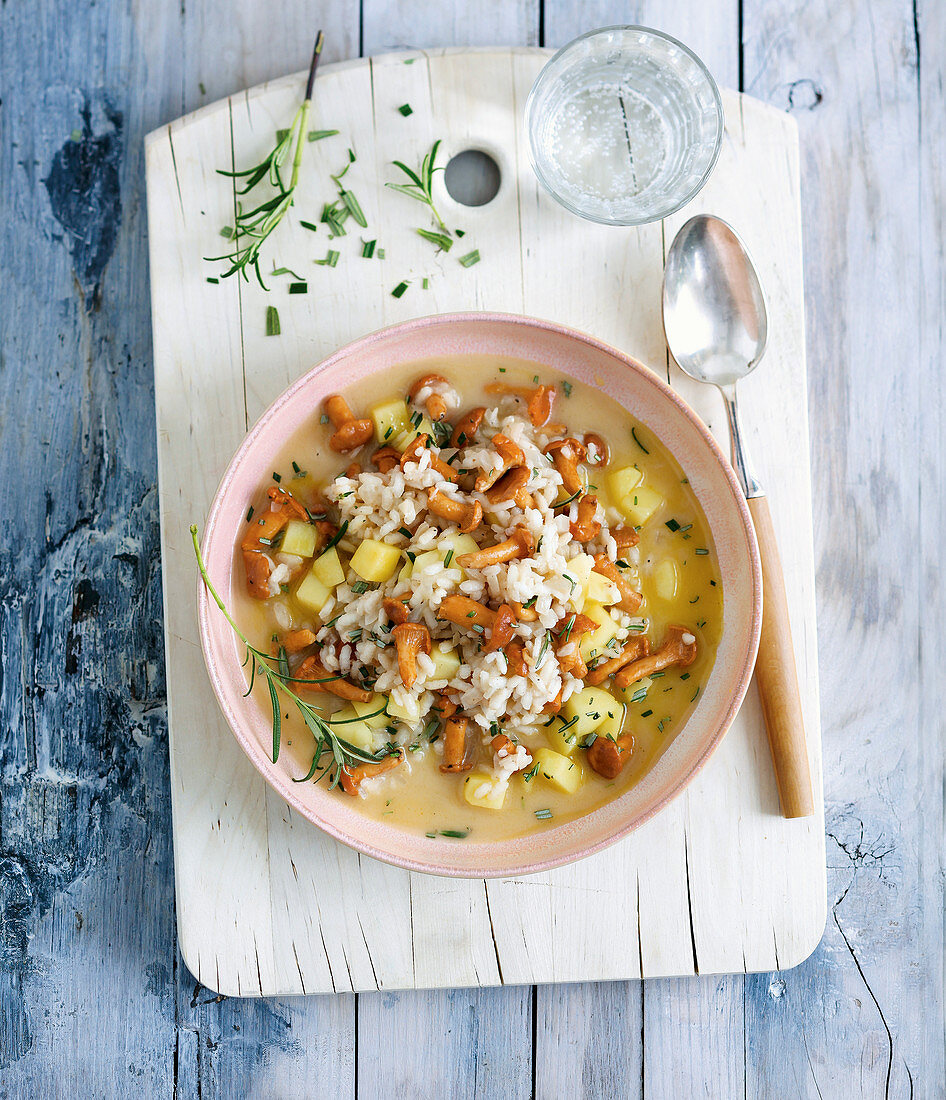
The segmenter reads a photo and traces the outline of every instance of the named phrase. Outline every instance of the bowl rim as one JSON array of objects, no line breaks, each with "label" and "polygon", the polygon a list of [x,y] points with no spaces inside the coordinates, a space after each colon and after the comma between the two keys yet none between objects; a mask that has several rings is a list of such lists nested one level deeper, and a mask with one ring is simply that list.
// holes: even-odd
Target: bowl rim
[{"label": "bowl rim", "polygon": [[704,422],[674,390],[645,364],[610,344],[572,327],[530,315],[491,311],[456,311],[408,319],[379,329],[347,343],[305,371],[267,407],[246,434],[220,480],[208,511],[200,544],[204,556],[215,535],[225,499],[247,453],[279,411],[310,383],[312,376],[395,335],[463,323],[522,325],[566,338],[613,357],[635,371],[665,399],[669,400],[702,438],[721,469],[740,519],[751,571],[751,591],[748,642],[729,703],[712,736],[690,768],[671,783],[660,799],[606,836],[584,846],[579,852],[551,853],[545,858],[513,861],[499,869],[477,865],[448,868],[434,860],[396,854],[352,836],[300,798],[289,778],[282,776],[259,741],[249,732],[225,690],[217,656],[212,646],[211,616],[217,607],[198,574],[195,582],[198,588],[197,612],[201,649],[214,696],[232,734],[262,779],[295,811],[333,839],[365,855],[409,871],[451,878],[488,879],[539,873],[582,860],[619,842],[659,813],[690,784],[716,750],[742,704],[752,677],[762,624],[762,581],[761,562],[751,515],[733,469]]}]

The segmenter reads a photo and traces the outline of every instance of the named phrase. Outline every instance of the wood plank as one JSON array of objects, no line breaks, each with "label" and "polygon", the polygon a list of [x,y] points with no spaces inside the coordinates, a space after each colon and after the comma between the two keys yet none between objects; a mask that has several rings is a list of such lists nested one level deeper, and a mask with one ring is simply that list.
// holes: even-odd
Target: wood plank
[{"label": "wood plank", "polygon": [[[174,1020],[165,1012],[174,949],[160,602],[148,320],[146,316],[147,258],[141,187],[143,133],[180,108],[161,81],[147,99],[127,95],[128,72],[180,74],[174,59],[164,60],[153,46],[176,32],[177,10],[144,10],[136,27],[116,7],[81,1],[42,12],[17,5],[0,6],[0,285],[4,290],[0,316],[0,499],[17,532],[3,540],[0,598],[3,643],[0,694],[0,1082],[8,1095],[168,1095],[173,1086]],[[120,1012],[102,990],[124,990],[133,1010]]]},{"label": "wood plank", "polygon": [[392,1100],[415,1100],[420,1096],[456,1100],[469,1097],[502,1097],[506,1100],[528,1100],[532,1095],[532,996],[529,987],[520,988],[440,990],[385,994],[362,994],[359,998],[359,1096]]},{"label": "wood plank", "polygon": [[[803,199],[810,259],[806,276],[811,382],[812,446],[820,607],[824,721],[831,733],[825,762],[830,916],[820,952],[789,974],[753,977],[746,985],[747,1091],[756,1096],[889,1095],[938,1094],[943,1082],[943,814],[942,791],[944,728],[938,690],[943,658],[942,632],[928,628],[943,614],[943,588],[939,580],[943,518],[941,487],[943,480],[943,425],[938,392],[942,353],[943,259],[942,233],[943,63],[941,53],[925,45],[943,40],[943,12],[901,5],[849,5],[825,22],[807,4],[753,1],[744,6],[747,87],[795,117],[801,130]],[[879,684],[891,686],[876,706]]]},{"label": "wood plank", "polygon": [[362,0],[363,35],[362,54],[369,55],[408,48],[523,46],[538,44],[540,0],[505,0],[501,3],[482,5],[475,10],[459,5],[444,4],[434,0]]},{"label": "wood plank", "polygon": [[611,0],[544,0],[544,45],[559,48],[579,35],[596,27],[620,25],[641,25],[659,30],[678,38],[700,56],[721,86],[739,88],[739,6],[730,0],[721,4],[708,4],[693,0],[686,0],[668,5],[660,0],[621,0],[617,4]]}]

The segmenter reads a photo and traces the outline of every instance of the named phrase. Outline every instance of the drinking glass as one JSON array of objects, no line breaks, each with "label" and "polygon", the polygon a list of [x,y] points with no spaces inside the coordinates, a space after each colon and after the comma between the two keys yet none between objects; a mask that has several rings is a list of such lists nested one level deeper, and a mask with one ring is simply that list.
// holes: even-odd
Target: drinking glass
[{"label": "drinking glass", "polygon": [[641,26],[614,26],[588,32],[559,50],[542,69],[531,90],[525,110],[531,158],[538,179],[562,205],[585,218],[611,225],[639,225],[667,217],[688,202],[705,183],[717,161],[723,132],[723,113],[718,87],[706,67],[692,51],[671,36]]}]

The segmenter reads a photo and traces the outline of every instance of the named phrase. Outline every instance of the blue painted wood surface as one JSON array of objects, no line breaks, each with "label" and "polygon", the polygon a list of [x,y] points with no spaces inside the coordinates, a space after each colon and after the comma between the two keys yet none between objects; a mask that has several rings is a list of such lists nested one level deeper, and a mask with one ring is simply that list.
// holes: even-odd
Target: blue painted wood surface
[{"label": "blue painted wood surface", "polygon": [[[4,520],[0,556],[0,1097],[169,1096],[829,1097],[944,1096],[943,938],[944,596],[940,576],[946,442],[940,396],[946,292],[944,213],[946,9],[930,0],[812,4],[803,0],[638,0],[519,0],[475,6],[467,1],[335,0],[318,12],[300,3],[85,0],[4,0],[0,10],[0,485]],[[404,45],[562,42],[592,25],[625,21],[655,24],[690,42],[723,81],[795,113],[801,129],[829,861],[829,924],[817,954],[791,973],[639,983],[260,1001],[222,1000],[194,983],[177,956],[173,911],[142,145],[147,130],[231,91],[304,66],[315,22],[326,26],[332,58]]]}]

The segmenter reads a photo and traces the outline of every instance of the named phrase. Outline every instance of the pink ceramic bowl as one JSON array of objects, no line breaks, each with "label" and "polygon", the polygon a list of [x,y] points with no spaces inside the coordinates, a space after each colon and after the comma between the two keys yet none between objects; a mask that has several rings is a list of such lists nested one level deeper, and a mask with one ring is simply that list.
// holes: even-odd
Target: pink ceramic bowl
[{"label": "pink ceramic bowl", "polygon": [[607,392],[657,435],[683,468],[707,518],[718,553],[724,598],[724,629],[714,668],[696,709],[654,767],[640,783],[610,803],[580,819],[510,842],[462,842],[408,833],[362,815],[350,799],[319,785],[291,782],[296,766],[287,753],[271,763],[271,719],[255,699],[247,699],[240,645],[202,585],[199,598],[199,625],[206,663],[216,696],[236,739],[261,775],[296,811],[336,839],[368,855],[411,870],[457,877],[499,877],[539,872],[595,853],[641,825],[678,794],[707,760],[736,715],[751,678],[761,625],[761,574],[757,548],[748,510],[731,468],[702,422],[664,382],[638,362],[591,337],[549,322],[514,315],[469,313],[417,319],[371,334],[338,351],[298,380],[260,417],[231,462],[214,497],[204,534],[203,551],[211,578],[228,604],[234,598],[233,548],[251,498],[268,478],[280,445],[308,419],[328,394],[379,373],[394,364],[437,356],[494,355],[534,361],[554,375],[561,372]]}]

